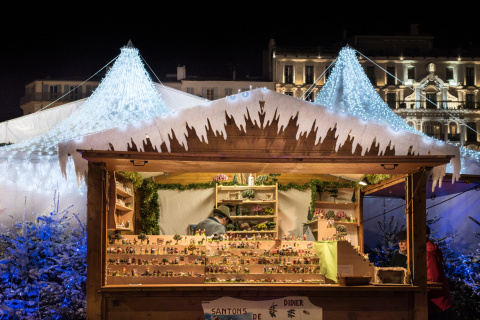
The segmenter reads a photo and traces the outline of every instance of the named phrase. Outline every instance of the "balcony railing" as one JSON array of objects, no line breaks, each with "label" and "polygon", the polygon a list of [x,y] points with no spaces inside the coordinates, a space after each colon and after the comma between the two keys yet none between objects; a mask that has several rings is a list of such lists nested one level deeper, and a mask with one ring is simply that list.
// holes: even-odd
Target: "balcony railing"
[{"label": "balcony railing", "polygon": [[442,101],[432,102],[423,100],[421,101],[386,101],[386,103],[390,108],[395,109],[403,109],[408,108],[413,109],[417,108],[422,109],[432,109],[430,110],[439,109],[480,109],[480,102],[464,101]]},{"label": "balcony railing", "polygon": [[35,101],[55,101],[58,99],[59,102],[70,102],[78,100],[89,97],[92,93],[85,94],[87,93],[72,93],[65,95],[65,93],[50,93],[46,92],[48,93],[40,93],[30,94],[20,98],[20,104],[24,104],[28,102]]}]

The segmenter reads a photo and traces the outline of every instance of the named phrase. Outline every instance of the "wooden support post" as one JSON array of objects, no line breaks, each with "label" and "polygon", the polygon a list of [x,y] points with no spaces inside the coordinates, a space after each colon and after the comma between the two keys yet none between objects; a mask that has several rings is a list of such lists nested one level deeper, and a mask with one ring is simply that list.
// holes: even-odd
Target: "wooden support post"
[{"label": "wooden support post", "polygon": [[359,190],[360,189],[355,189],[354,192],[357,192],[356,196],[358,200],[358,205],[356,210],[357,216],[357,222],[359,223],[358,234],[358,245],[360,249],[361,252],[364,253],[364,237],[363,216],[363,207],[364,193]]},{"label": "wooden support post", "polygon": [[102,296],[99,291],[103,283],[102,269],[104,258],[105,236],[106,210],[105,187],[105,171],[100,165],[89,162],[88,168],[87,193],[87,264],[86,308],[86,317],[88,320],[97,319],[102,319]]},{"label": "wooden support post", "polygon": [[410,269],[413,281],[413,285],[421,287],[421,292],[415,293],[413,301],[413,311],[412,313],[413,319],[428,319],[427,286],[426,257],[426,190],[427,180],[429,173],[428,169],[424,168],[406,177],[406,199],[407,231],[408,265]]}]

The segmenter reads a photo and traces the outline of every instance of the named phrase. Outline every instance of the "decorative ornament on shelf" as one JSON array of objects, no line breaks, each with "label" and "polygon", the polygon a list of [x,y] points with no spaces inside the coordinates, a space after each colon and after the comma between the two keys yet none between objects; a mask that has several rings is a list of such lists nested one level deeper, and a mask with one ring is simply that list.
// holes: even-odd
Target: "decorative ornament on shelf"
[{"label": "decorative ornament on shelf", "polygon": [[276,225],[276,222],[271,221],[266,223],[268,229],[272,230],[275,229]]},{"label": "decorative ornament on shelf", "polygon": [[221,182],[225,182],[228,181],[228,177],[224,174],[217,174],[213,179],[213,180],[221,185],[223,183]]},{"label": "decorative ornament on shelf", "polygon": [[187,248],[188,251],[190,251],[190,254],[193,255],[193,250],[194,252],[197,248],[195,244],[196,243],[190,243]]},{"label": "decorative ornament on shelf", "polygon": [[332,197],[334,199],[333,202],[336,202],[336,198],[338,197],[338,189],[336,188],[332,188],[334,189],[330,189],[327,191],[331,193],[330,197]]},{"label": "decorative ornament on shelf", "polygon": [[266,207],[264,210],[265,214],[269,215],[273,215],[274,211],[275,210],[271,207]]},{"label": "decorative ornament on shelf", "polygon": [[267,229],[267,225],[265,223],[261,223],[257,225],[257,230],[262,231]]},{"label": "decorative ornament on shelf", "polygon": [[182,240],[182,236],[178,234],[175,234],[173,238],[173,240],[174,240],[177,242],[175,243],[177,246],[178,242],[178,241]]},{"label": "decorative ornament on shelf", "polygon": [[344,220],[346,216],[345,212],[343,211],[338,211],[336,216],[341,220],[343,219]]},{"label": "decorative ornament on shelf", "polygon": [[141,244],[143,244],[143,241],[147,239],[145,238],[147,238],[145,233],[141,232],[143,233],[139,233],[138,238],[139,239],[141,240]]},{"label": "decorative ornament on shelf", "polygon": [[242,192],[241,194],[243,198],[247,199],[247,201],[253,199],[255,197],[255,193],[253,189],[247,189],[243,191]]},{"label": "decorative ornament on shelf", "polygon": [[253,215],[259,215],[263,213],[264,211],[264,209],[259,205],[257,205],[255,206],[250,210],[255,214]]},{"label": "decorative ornament on shelf", "polygon": [[274,184],[277,183],[278,179],[277,180],[277,176],[279,176],[282,174],[274,173],[270,173],[269,176],[272,180],[272,181]]},{"label": "decorative ornament on shelf", "polygon": [[353,193],[351,200],[352,203],[356,203],[356,193],[354,188]]},{"label": "decorative ornament on shelf", "polygon": [[113,239],[116,240],[122,240],[122,236],[120,232],[115,232]]},{"label": "decorative ornament on shelf", "polygon": [[347,234],[347,227],[343,225],[339,224],[341,225],[336,225],[336,232],[335,236],[337,239],[345,237]]},{"label": "decorative ornament on shelf", "polygon": [[232,181],[234,185],[237,185],[238,183],[238,178],[237,173],[235,173],[233,179],[233,181]]},{"label": "decorative ornament on shelf", "polygon": [[257,176],[256,180],[256,184],[259,185],[264,185],[268,180],[268,176],[266,175],[260,175],[258,176]]},{"label": "decorative ornament on shelf", "polygon": [[328,210],[330,211],[327,211],[325,215],[325,219],[333,219],[335,218],[335,214],[333,210]]},{"label": "decorative ornament on shelf", "polygon": [[248,179],[248,186],[254,186],[255,179],[252,173],[250,173]]},{"label": "decorative ornament on shelf", "polygon": [[242,208],[241,210],[241,214],[239,215],[243,216],[247,216],[250,215],[251,211],[249,208]]}]

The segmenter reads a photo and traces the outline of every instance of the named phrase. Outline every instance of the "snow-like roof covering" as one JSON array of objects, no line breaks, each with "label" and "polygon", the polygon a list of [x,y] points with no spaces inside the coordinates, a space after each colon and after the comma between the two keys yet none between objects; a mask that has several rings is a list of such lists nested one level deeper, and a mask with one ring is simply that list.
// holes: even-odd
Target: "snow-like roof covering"
[{"label": "snow-like roof covering", "polygon": [[[6,121],[0,123],[0,143],[17,143],[43,134],[51,130],[80,108],[87,100],[87,98],[82,99],[60,105],[56,107],[47,109]],[[162,84],[154,83],[156,89],[170,110],[176,110],[193,106],[205,101],[206,99],[166,86]]]},{"label": "snow-like roof covering", "polygon": [[[246,132],[246,120],[249,116],[253,123],[259,126],[268,126],[273,120],[277,120],[279,130],[285,129],[291,119],[298,116],[296,138],[308,133],[315,134],[315,144],[321,143],[326,136],[329,130],[336,129],[336,152],[348,139],[353,138],[352,155],[358,145],[362,147],[362,156],[369,150],[373,142],[379,149],[379,155],[383,154],[387,148],[395,148],[395,155],[456,155],[451,161],[455,171],[455,177],[458,178],[460,169],[459,148],[425,136],[401,130],[394,129],[390,126],[366,119],[364,119],[266,89],[256,89],[227,97],[146,120],[130,123],[125,126],[104,131],[100,134],[85,136],[80,139],[74,139],[59,144],[59,157],[62,168],[67,162],[69,155],[73,157],[77,174],[80,178],[86,174],[87,163],[76,150],[110,150],[110,143],[116,151],[127,151],[129,144],[143,145],[147,136],[153,146],[160,150],[160,146],[164,143],[170,153],[170,140],[174,134],[180,144],[188,151],[188,128],[194,129],[199,138],[208,143],[207,133],[210,129],[227,139],[226,124],[226,117],[233,118],[239,129]],[[445,165],[434,168],[433,179],[440,182],[445,173]],[[260,122],[259,101],[264,101],[264,121]],[[143,151],[140,146],[138,151]]]},{"label": "snow-like roof covering", "polygon": [[68,103],[52,108],[47,109],[6,121],[0,123],[0,143],[17,143],[45,133],[53,128],[63,121],[79,108],[84,103],[86,99],[83,99]]}]

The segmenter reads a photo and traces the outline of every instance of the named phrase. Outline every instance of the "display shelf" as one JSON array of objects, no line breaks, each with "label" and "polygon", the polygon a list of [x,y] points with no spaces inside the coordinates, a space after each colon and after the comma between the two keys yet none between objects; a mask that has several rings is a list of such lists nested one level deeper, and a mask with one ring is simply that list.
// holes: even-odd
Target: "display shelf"
[{"label": "display shelf", "polygon": [[244,230],[240,231],[230,231],[229,234],[230,232],[237,233],[276,233],[276,230],[264,230],[260,231],[256,230]]},{"label": "display shelf", "polygon": [[117,195],[119,195],[126,198],[131,197],[133,197],[133,194],[129,193],[122,188],[121,188],[117,186],[116,185],[116,189]]},{"label": "display shelf", "polygon": [[[358,199],[360,198],[358,188],[338,188],[338,196],[335,201],[330,201],[332,193],[324,191],[317,194],[317,198],[315,202],[315,210],[313,214],[315,220],[309,221],[304,225],[309,226],[316,240],[329,239],[335,238],[336,232],[336,226],[341,225],[345,225],[347,228],[347,236],[350,241],[356,245],[360,242],[359,239],[360,232],[359,231],[360,226],[359,221],[361,214],[358,201],[352,202],[352,198]],[[327,218],[329,210],[333,212],[334,216]],[[339,216],[339,213],[344,216]]]},{"label": "display shelf", "polygon": [[110,212],[108,222],[108,229],[112,229],[118,231],[134,231],[134,213],[135,201],[133,183],[118,172],[114,172],[110,179],[112,188],[110,192],[112,205],[110,207]]},{"label": "display shelf", "polygon": [[273,200],[248,200],[250,201],[243,200],[231,200],[224,199],[219,201],[219,203],[223,204],[227,203],[238,204],[267,204],[269,203],[274,204],[277,202]]},{"label": "display shelf", "polygon": [[204,283],[204,277],[206,253],[205,237],[183,236],[177,241],[174,236],[149,235],[143,241],[136,235],[122,235],[121,239],[111,238],[106,247],[105,273],[106,285],[140,285],[163,284],[189,284]]},{"label": "display shelf", "polygon": [[277,186],[278,185],[261,185],[247,186],[249,185],[235,186],[217,185],[217,188],[221,190],[244,190],[248,189],[261,190],[276,190]]},{"label": "display shelf", "polygon": [[[273,185],[256,186],[230,186],[216,185],[216,208],[220,205],[228,205],[231,209],[231,217],[238,230],[236,231],[231,230],[227,233],[233,232],[237,234],[250,234],[254,233],[267,234],[271,234],[274,238],[278,238],[278,184]],[[260,222],[263,218],[267,222],[275,223],[275,228],[261,231],[255,229],[245,230],[253,226],[247,226],[248,220]],[[244,199],[240,194],[247,189],[253,190],[255,194],[253,199]],[[259,212],[263,212],[266,214],[256,214]],[[252,211],[257,209],[261,211]],[[268,210],[267,213],[263,210]]]},{"label": "display shelf", "polygon": [[254,219],[271,218],[276,218],[276,216],[274,215],[243,215],[241,216],[231,216],[232,220],[239,219]]},{"label": "display shelf", "polygon": [[[132,211],[133,209],[129,207],[127,207],[117,203],[116,205],[116,209],[121,212],[124,213],[126,213]],[[122,213],[118,213],[116,214],[120,214]]]},{"label": "display shelf", "polygon": [[313,242],[305,241],[261,240],[237,240],[207,241],[203,236],[182,236],[178,243],[173,236],[150,236],[141,243],[137,235],[122,235],[121,239],[112,238],[106,247],[105,262],[105,276],[106,286],[119,285],[147,285],[221,283],[235,283],[239,282],[256,284],[269,283],[324,283],[326,278],[320,273],[319,260],[313,248]]},{"label": "display shelf", "polygon": [[315,201],[315,205],[318,206],[324,206],[339,207],[343,206],[355,208],[358,204],[359,203],[345,202],[338,202],[320,201]]},{"label": "display shelf", "polygon": [[325,278],[320,272],[319,258],[317,257],[313,248],[313,242],[303,241],[289,241],[278,240],[274,241],[229,242],[226,249],[223,245],[207,249],[211,254],[207,254],[205,269],[205,283],[250,283],[254,284],[271,283],[325,283]]}]

